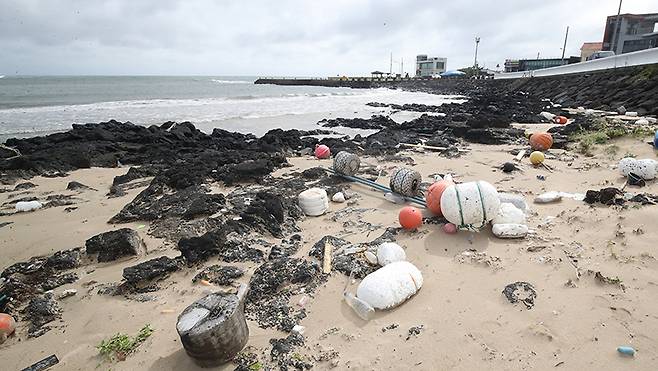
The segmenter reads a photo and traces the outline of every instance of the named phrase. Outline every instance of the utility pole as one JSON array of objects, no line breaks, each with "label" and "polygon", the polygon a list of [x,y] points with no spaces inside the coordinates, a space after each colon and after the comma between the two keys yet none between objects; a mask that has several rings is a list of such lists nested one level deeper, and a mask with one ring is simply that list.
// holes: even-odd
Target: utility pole
[{"label": "utility pole", "polygon": [[477,63],[478,45],[479,47],[480,38],[481,37],[477,36],[475,38],[476,48],[475,46],[475,51],[474,66],[476,70],[478,65]]},{"label": "utility pole", "polygon": [[622,3],[622,0],[620,0],[616,19],[611,40],[611,45],[610,50],[611,50],[617,54],[617,49],[620,30],[619,31],[620,23],[620,15]]},{"label": "utility pole", "polygon": [[564,58],[566,49],[567,41],[569,30],[569,26],[567,26],[566,31],[564,43],[562,50],[562,64],[564,64]]},{"label": "utility pole", "polygon": [[392,51],[390,54],[390,64],[389,75],[392,74],[393,57]]},{"label": "utility pole", "polygon": [[401,62],[400,75],[403,76],[404,74],[404,65],[403,58],[401,58]]}]

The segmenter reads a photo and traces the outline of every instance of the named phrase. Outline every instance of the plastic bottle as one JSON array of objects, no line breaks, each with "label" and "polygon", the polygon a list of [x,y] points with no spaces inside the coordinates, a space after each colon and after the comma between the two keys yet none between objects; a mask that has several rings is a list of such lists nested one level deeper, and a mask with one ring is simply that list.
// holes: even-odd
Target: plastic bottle
[{"label": "plastic bottle", "polygon": [[349,292],[345,291],[343,294],[346,302],[355,312],[361,319],[368,321],[370,320],[375,311],[374,308],[364,301],[358,298]]},{"label": "plastic bottle", "polygon": [[403,198],[402,196],[389,192],[387,193],[385,193],[384,197],[389,201],[396,204],[404,204],[405,202],[404,196]]}]

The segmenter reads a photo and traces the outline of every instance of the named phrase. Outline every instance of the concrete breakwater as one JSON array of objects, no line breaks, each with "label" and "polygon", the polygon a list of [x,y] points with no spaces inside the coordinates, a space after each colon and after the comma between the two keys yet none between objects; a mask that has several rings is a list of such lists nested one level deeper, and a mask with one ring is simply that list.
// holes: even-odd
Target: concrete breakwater
[{"label": "concrete breakwater", "polygon": [[369,88],[373,87],[373,82],[366,80],[350,80],[328,79],[319,79],[287,78],[259,78],[253,83],[258,84],[268,84],[290,86],[300,85],[305,86],[341,87],[358,88]]},{"label": "concrete breakwater", "polygon": [[400,81],[366,81],[327,79],[258,79],[256,84],[298,85],[362,88],[376,88],[380,87],[397,88],[412,91],[421,91],[439,94],[457,94],[469,96],[484,91],[495,91],[499,94],[522,91],[540,98],[545,98],[568,107],[584,106],[588,108],[607,110],[613,110],[620,106],[643,115],[658,115],[658,64],[629,67],[593,72],[530,78],[482,80],[468,79],[448,79],[426,80],[415,79]]}]

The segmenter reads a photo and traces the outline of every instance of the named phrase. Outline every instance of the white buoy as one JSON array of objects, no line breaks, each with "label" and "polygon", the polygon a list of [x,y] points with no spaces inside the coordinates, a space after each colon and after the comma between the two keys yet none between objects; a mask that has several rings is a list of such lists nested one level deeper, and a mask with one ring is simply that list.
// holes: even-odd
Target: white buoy
[{"label": "white buoy", "polygon": [[483,225],[495,216],[500,206],[500,202],[498,194],[496,190],[490,183],[483,181],[465,183],[449,186],[444,192],[441,198],[441,210],[444,217],[450,222],[458,226],[474,226],[478,227]]},{"label": "white buoy", "polygon": [[406,260],[406,254],[403,248],[397,244],[392,242],[387,242],[380,244],[377,250],[377,261],[379,265],[384,266],[394,262]]}]

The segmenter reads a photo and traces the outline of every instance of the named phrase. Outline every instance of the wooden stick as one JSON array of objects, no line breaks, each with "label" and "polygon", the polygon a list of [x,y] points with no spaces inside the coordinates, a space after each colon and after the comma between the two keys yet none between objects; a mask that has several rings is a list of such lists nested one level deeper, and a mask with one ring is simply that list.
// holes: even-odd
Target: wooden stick
[{"label": "wooden stick", "polygon": [[328,274],[331,272],[332,258],[332,247],[330,243],[325,242],[324,250],[323,265],[323,273]]},{"label": "wooden stick", "polygon": [[526,152],[526,150],[524,149],[519,152],[515,158],[515,160],[520,162],[524,157]]},{"label": "wooden stick", "polygon": [[[429,149],[432,150],[445,151],[451,149],[448,147],[441,147],[425,145],[420,144],[416,144],[400,143],[400,145],[408,147],[417,148]],[[456,148],[457,151],[462,152],[466,152],[469,150],[467,150]]]},{"label": "wooden stick", "polygon": [[542,162],[542,166],[550,172],[553,173],[553,171],[549,166]]}]

